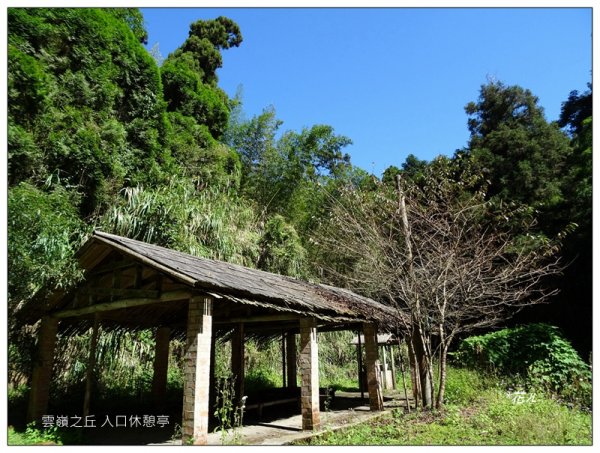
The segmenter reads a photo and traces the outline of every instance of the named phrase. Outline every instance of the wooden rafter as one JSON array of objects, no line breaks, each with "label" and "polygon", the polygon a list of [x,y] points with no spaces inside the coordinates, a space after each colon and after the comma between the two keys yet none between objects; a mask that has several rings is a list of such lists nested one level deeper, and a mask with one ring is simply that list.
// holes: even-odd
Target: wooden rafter
[{"label": "wooden rafter", "polygon": [[190,296],[190,292],[178,290],[164,293],[158,297],[154,298],[135,298],[123,299],[111,302],[102,303],[80,308],[64,310],[52,313],[52,316],[58,318],[63,318],[76,317],[94,313],[96,313],[140,306],[185,299]]}]

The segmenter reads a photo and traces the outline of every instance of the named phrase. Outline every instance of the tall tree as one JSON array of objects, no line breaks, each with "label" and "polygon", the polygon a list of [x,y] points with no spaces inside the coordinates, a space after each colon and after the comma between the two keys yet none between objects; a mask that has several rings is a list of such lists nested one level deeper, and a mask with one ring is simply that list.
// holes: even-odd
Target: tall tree
[{"label": "tall tree", "polygon": [[592,94],[592,87],[591,83],[588,83],[588,90],[581,94],[576,90],[571,91],[567,100],[562,103],[560,117],[557,124],[562,128],[566,128],[571,135],[580,135],[584,126],[584,121],[592,116],[593,103]]},{"label": "tall tree", "polygon": [[349,138],[335,133],[333,127],[326,125],[317,125],[297,131],[286,131],[278,138],[279,130],[283,122],[277,118],[275,108],[271,107],[249,120],[245,120],[238,114],[229,126],[226,136],[228,144],[239,153],[244,170],[242,191],[262,208],[264,215],[279,214],[300,228],[305,219],[314,215],[314,209],[319,203],[314,197],[318,198],[317,185],[326,183],[330,179],[340,178],[348,174],[351,168],[349,155],[344,152],[344,148],[352,143]]},{"label": "tall tree", "polygon": [[238,25],[228,18],[218,17],[217,19],[205,21],[199,20],[190,26],[189,37],[177,50],[168,56],[161,67],[161,76],[164,89],[164,96],[172,129],[169,134],[169,144],[174,157],[180,165],[184,167],[189,175],[195,177],[200,184],[206,185],[210,179],[227,180],[239,178],[239,162],[236,155],[218,142],[222,138],[228,123],[232,103],[225,92],[217,86],[216,70],[222,66],[221,50],[239,46],[243,39]]},{"label": "tall tree", "polygon": [[[471,102],[464,108],[469,116],[468,125],[471,135],[467,151],[490,181],[490,196],[498,196],[503,199],[529,204],[547,210],[559,204],[563,199],[561,181],[566,170],[565,166],[571,150],[568,138],[561,132],[556,124],[548,123],[544,116],[543,108],[539,106],[538,99],[530,91],[517,86],[507,86],[500,82],[491,82],[481,87],[478,102]],[[549,229],[552,225],[546,224]]]},{"label": "tall tree", "polygon": [[158,68],[140,42],[143,31],[140,14],[129,10],[85,8],[11,8],[8,12],[8,139],[9,184],[14,185],[27,179],[40,186],[51,176],[63,185],[80,193],[82,214],[87,215],[106,205],[109,197],[127,179],[134,182],[158,177],[169,158],[161,140],[166,126]]},{"label": "tall tree", "polygon": [[[529,91],[517,86],[508,87],[496,81],[482,87],[478,101],[467,105],[471,138],[468,149],[464,152],[486,175],[491,182],[490,195],[507,202],[519,201],[538,209],[539,229],[549,235],[554,235],[571,225],[578,226],[565,240],[561,253],[565,262],[571,263],[563,277],[557,277],[555,284],[562,290],[549,307],[526,309],[519,316],[517,321],[542,320],[558,324],[569,334],[580,351],[585,353],[591,349],[591,323],[582,329],[583,320],[591,319],[591,222],[592,166],[591,129],[586,125],[591,125],[591,90],[582,94],[573,92],[563,104],[559,122],[550,124],[546,121],[537,99]],[[572,137],[559,130],[559,125],[567,130]]]}]

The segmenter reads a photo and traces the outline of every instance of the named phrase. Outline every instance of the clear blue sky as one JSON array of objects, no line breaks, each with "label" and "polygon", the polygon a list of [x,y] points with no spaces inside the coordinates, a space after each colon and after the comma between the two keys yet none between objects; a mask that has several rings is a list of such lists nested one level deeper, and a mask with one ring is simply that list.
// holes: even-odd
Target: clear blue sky
[{"label": "clear blue sky", "polygon": [[379,175],[390,165],[400,166],[410,152],[427,161],[439,154],[449,155],[466,145],[469,136],[464,105],[477,99],[480,87],[488,77],[530,89],[539,99],[549,121],[558,119],[561,104],[572,90],[585,91],[592,76],[592,9],[547,8],[445,9],[423,8],[368,9],[180,8],[142,8],[149,37],[148,49],[157,43],[164,58],[188,37],[189,25],[196,20],[227,16],[239,24],[244,40],[241,47],[223,51],[223,68],[218,71],[220,86],[232,97],[242,85],[244,110],[248,118],[260,113],[268,105],[274,106],[285,130],[296,130],[316,124],[329,124],[340,134],[350,137],[354,143],[347,148],[354,164]]}]

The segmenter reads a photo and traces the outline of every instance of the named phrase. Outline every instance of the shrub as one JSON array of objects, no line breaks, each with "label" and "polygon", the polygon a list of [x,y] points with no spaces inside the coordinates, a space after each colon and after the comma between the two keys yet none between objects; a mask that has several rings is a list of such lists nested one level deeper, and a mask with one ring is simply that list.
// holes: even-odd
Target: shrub
[{"label": "shrub", "polygon": [[454,357],[464,365],[491,370],[507,375],[515,375],[525,379],[529,385],[557,395],[569,402],[574,402],[587,406],[591,405],[591,369],[579,356],[572,346],[561,334],[557,327],[541,323],[504,329],[481,336],[474,336],[464,339]]}]

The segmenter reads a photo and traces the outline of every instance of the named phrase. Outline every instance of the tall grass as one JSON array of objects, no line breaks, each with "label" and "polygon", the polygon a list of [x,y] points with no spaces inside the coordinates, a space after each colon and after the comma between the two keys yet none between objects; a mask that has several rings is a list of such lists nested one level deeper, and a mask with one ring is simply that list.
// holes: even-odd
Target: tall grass
[{"label": "tall grass", "polygon": [[542,393],[522,396],[506,390],[501,379],[475,371],[450,367],[448,375],[448,396],[452,401],[440,412],[420,412],[407,414],[399,410],[371,422],[333,432],[329,432],[304,442],[313,445],[542,445],[592,445],[592,414],[568,407]]}]

